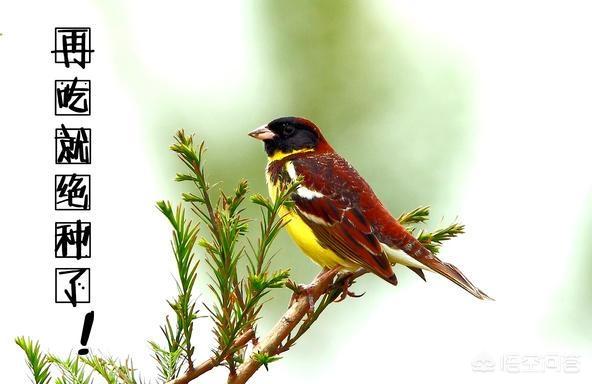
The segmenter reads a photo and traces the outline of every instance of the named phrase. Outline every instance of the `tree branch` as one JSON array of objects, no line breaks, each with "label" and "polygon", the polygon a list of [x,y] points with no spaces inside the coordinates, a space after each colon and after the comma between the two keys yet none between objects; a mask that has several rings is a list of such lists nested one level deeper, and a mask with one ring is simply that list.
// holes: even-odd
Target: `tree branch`
[{"label": "tree branch", "polygon": [[[258,353],[264,353],[270,356],[277,354],[278,348],[283,340],[287,338],[290,333],[299,323],[307,313],[310,308],[309,300],[306,294],[301,296],[294,300],[282,317],[269,332],[257,345],[251,354]],[[318,274],[308,288],[314,303],[331,287],[334,278],[338,271],[334,270],[328,271],[324,270]],[[228,384],[244,384],[263,364],[249,356],[245,360],[238,368],[236,375],[229,377]]]},{"label": "tree branch", "polygon": [[186,384],[212,369],[217,366],[229,356],[237,350],[243,347],[253,338],[255,334],[253,329],[250,329],[236,339],[231,350],[225,354],[217,357],[213,357],[203,362],[194,368],[188,370],[181,376],[166,383],[167,384]]},{"label": "tree branch", "polygon": [[[247,382],[262,365],[266,368],[294,345],[311,327],[330,304],[352,297],[360,297],[349,290],[356,279],[369,271],[365,269],[340,273],[338,268],[322,270],[304,290],[289,280],[289,269],[272,270],[270,249],[279,232],[289,221],[283,209],[292,210],[295,203],[291,199],[302,180],[298,178],[291,183],[283,183],[273,200],[258,194],[251,197],[252,202],[261,207],[262,217],[259,223],[260,235],[256,244],[251,244],[251,252],[246,252],[243,242],[250,220],[243,215],[247,186],[246,179],[240,182],[233,195],[227,195],[221,190],[217,200],[212,201],[210,190],[214,187],[207,182],[203,158],[205,147],[203,142],[196,149],[192,136],[187,136],[182,130],[177,133],[176,142],[171,148],[190,171],[176,174],[175,181],[191,181],[197,189],[197,193],[182,193],[183,200],[190,205],[209,233],[198,241],[199,226],[186,219],[183,204],[174,210],[169,202],[158,202],[157,206],[173,226],[173,247],[178,275],[176,300],[168,302],[176,316],[176,328],[166,316],[162,329],[167,344],[161,347],[156,343],[150,342],[159,371],[159,382],[169,384],[187,384],[216,367],[223,366],[229,369],[228,384],[242,384]],[[123,362],[109,357],[70,358],[61,359],[41,353],[38,344],[23,338],[17,338],[16,342],[25,352],[35,383],[48,384],[51,364],[63,373],[86,383],[91,381],[93,374],[101,376],[111,384],[121,380],[129,384],[138,382],[131,360]],[[211,271],[212,283],[208,285],[214,295],[214,304],[203,303],[214,323],[214,331],[218,345],[207,360],[194,365],[193,328],[199,312],[192,293],[197,276],[198,261],[193,251],[196,244],[205,249],[207,256],[205,260]],[[399,217],[399,221],[412,234],[419,229],[415,237],[433,253],[437,253],[442,243],[464,232],[464,227],[458,223],[430,232],[420,228],[428,219],[430,207],[420,207]],[[256,336],[257,324],[266,297],[274,288],[288,287],[295,292],[285,313],[260,342]],[[239,273],[237,266],[247,257],[246,274]],[[80,362],[94,369],[88,376]],[[248,355],[247,346],[251,340],[253,347]]]}]

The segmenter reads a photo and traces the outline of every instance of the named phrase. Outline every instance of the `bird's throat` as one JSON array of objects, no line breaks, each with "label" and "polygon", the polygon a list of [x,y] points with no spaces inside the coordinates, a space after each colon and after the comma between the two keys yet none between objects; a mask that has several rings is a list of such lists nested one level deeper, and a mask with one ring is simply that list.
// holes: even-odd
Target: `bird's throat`
[{"label": "bird's throat", "polygon": [[300,153],[311,152],[315,150],[311,148],[303,148],[305,149],[292,150],[294,151],[287,152],[283,152],[279,150],[277,150],[270,156],[268,156],[268,162],[271,163],[271,162],[281,160],[288,156]]}]

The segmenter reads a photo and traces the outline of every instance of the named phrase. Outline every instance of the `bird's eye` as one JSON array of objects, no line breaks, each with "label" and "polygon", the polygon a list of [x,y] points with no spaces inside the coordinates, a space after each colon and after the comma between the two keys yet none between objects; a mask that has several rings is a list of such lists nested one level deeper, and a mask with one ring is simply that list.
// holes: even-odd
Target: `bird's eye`
[{"label": "bird's eye", "polygon": [[294,133],[295,129],[294,126],[288,125],[284,127],[283,131],[284,135],[286,135],[288,136]]}]

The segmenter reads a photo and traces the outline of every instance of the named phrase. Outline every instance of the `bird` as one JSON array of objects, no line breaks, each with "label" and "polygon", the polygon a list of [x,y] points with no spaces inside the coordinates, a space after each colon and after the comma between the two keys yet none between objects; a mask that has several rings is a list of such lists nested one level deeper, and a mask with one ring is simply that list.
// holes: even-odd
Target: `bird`
[{"label": "bird", "polygon": [[393,265],[400,264],[409,268],[426,281],[424,270],[442,275],[480,300],[494,300],[474,285],[456,266],[439,259],[409,232],[388,210],[369,185],[350,163],[337,153],[327,141],[318,127],[311,121],[302,117],[280,117],[248,133],[252,137],[263,142],[268,161],[266,168],[266,180],[271,198],[275,201],[281,189],[296,181],[297,186],[290,197],[293,203],[283,209],[282,216],[288,233],[299,248],[311,259],[326,270],[335,269],[342,271],[360,271],[371,272],[392,285],[397,285],[398,281],[393,269]]}]

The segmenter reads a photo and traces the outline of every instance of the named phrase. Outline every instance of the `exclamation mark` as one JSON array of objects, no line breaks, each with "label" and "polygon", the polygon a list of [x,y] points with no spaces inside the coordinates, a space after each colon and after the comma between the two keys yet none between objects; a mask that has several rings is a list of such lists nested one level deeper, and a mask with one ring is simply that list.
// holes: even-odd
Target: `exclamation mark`
[{"label": "exclamation mark", "polygon": [[[94,310],[85,315],[82,333],[80,342],[83,347],[86,347],[89,338],[93,323],[94,319]],[[85,348],[78,349],[78,355],[85,355],[89,353],[89,349]]]}]

